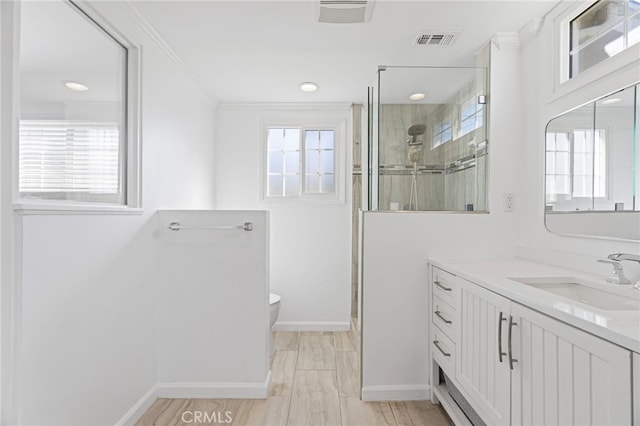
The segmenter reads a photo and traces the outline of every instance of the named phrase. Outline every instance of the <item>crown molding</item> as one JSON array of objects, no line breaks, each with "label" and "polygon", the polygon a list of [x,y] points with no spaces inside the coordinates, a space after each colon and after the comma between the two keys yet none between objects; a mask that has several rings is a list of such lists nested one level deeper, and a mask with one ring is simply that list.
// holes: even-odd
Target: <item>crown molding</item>
[{"label": "crown molding", "polygon": [[143,13],[133,2],[124,1],[117,2],[124,13],[134,20],[143,31],[147,34],[160,50],[178,69],[183,75],[193,86],[207,104],[212,108],[216,109],[220,103],[217,97],[212,93],[210,89],[200,78],[197,74],[181,57],[170,45]]},{"label": "crown molding", "polygon": [[516,32],[497,32],[491,39],[492,43],[500,50],[520,50],[520,35]]}]

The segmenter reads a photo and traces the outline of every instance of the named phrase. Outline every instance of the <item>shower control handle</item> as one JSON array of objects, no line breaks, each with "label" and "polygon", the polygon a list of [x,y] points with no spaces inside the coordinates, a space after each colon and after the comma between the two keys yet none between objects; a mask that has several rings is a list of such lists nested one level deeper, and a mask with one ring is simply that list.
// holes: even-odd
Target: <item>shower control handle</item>
[{"label": "shower control handle", "polygon": [[434,281],[434,284],[438,287],[445,291],[452,291],[452,288],[449,288],[441,284],[440,281],[436,281],[438,280]]},{"label": "shower control handle", "polygon": [[502,351],[502,322],[507,320],[505,316],[504,318],[502,311],[499,312],[498,325],[498,350],[499,362],[502,363],[503,361],[503,356],[507,356],[507,353]]}]

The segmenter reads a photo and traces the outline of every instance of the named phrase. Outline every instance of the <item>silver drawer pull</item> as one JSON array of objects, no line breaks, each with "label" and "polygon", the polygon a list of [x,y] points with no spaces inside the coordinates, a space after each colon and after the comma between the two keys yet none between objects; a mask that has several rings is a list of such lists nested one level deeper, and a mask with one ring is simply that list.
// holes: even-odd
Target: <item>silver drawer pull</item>
[{"label": "silver drawer pull", "polygon": [[446,318],[442,316],[440,311],[438,310],[434,312],[437,317],[441,319],[441,320],[447,324],[451,324],[452,322],[451,320],[447,320]]},{"label": "silver drawer pull", "polygon": [[434,340],[433,342],[436,347],[444,356],[449,357],[451,356],[451,354],[444,351],[437,340]]},{"label": "silver drawer pull", "polygon": [[441,282],[436,280],[434,283],[438,288],[439,286],[442,290],[447,291],[452,291],[452,288],[445,287],[445,286],[440,283]]},{"label": "silver drawer pull", "polygon": [[513,326],[517,326],[517,324],[514,320],[513,322],[513,318],[510,314],[509,318],[508,327],[508,351],[509,365],[511,370],[515,369],[514,368],[513,364],[517,362],[519,361],[513,357],[512,342],[512,330]]}]

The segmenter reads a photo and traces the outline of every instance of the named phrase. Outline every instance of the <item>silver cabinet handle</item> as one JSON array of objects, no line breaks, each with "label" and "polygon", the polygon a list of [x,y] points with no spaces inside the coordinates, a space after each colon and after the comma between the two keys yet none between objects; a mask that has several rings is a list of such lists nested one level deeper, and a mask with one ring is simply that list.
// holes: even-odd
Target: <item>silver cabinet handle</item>
[{"label": "silver cabinet handle", "polygon": [[451,354],[444,351],[437,340],[434,340],[433,342],[436,347],[444,356],[449,357],[451,356]]},{"label": "silver cabinet handle", "polygon": [[445,286],[440,283],[440,281],[436,281],[438,280],[434,281],[434,284],[439,287],[445,291],[452,291],[452,288],[445,287]]},{"label": "silver cabinet handle", "polygon": [[503,356],[507,355],[507,353],[502,351],[502,322],[507,320],[506,319],[503,315],[502,311],[499,312],[498,327],[498,348],[499,362],[502,363],[503,361]]},{"label": "silver cabinet handle", "polygon": [[437,310],[434,312],[437,317],[441,319],[441,320],[447,324],[451,324],[452,322],[451,320],[447,320],[446,318],[442,316],[440,311],[438,310]]},{"label": "silver cabinet handle", "polygon": [[514,370],[513,363],[518,362],[517,359],[513,358],[512,347],[512,330],[513,326],[517,326],[517,324],[514,320],[513,322],[513,318],[510,314],[509,318],[508,339],[509,365],[511,370]]}]

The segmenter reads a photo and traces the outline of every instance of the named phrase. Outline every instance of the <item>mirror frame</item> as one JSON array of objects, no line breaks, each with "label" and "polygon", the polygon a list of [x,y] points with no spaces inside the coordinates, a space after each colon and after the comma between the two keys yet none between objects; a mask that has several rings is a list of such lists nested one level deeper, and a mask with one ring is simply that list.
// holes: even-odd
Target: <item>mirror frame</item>
[{"label": "mirror frame", "polygon": [[[543,187],[544,204],[543,208],[545,229],[549,232],[558,235],[636,242],[640,240],[640,211],[636,210],[618,211],[557,211],[552,213],[548,212],[546,199],[547,189],[547,181],[545,177]],[[546,154],[546,137],[550,123],[554,120],[588,105],[594,105],[594,120],[597,102],[614,94],[634,87],[636,88],[634,110],[633,114],[637,118],[640,114],[640,80],[632,84],[613,91],[555,116],[550,119],[545,126],[544,135],[544,150]],[[637,123],[631,143],[640,144],[640,128]],[[616,229],[611,229],[611,214],[615,214]],[[547,159],[544,154],[543,167],[543,172],[546,177]],[[601,219],[594,223],[593,218]],[[639,148],[636,146],[636,153]],[[549,222],[556,222],[554,225]],[[562,229],[558,230],[559,225]],[[639,169],[636,173],[640,173]]]}]

